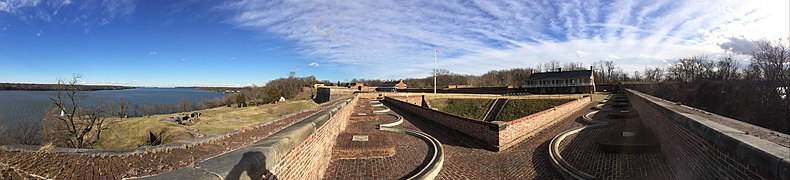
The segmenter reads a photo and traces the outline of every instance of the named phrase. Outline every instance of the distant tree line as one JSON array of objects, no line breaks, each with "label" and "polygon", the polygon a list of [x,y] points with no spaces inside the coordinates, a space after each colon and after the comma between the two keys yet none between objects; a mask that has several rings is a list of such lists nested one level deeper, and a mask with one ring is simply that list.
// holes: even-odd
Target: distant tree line
[{"label": "distant tree line", "polygon": [[678,62],[666,68],[646,68],[643,75],[635,74],[631,81],[646,82],[653,82],[647,84],[627,86],[628,87],[665,99],[677,102],[728,117],[781,132],[790,135],[790,97],[787,96],[790,85],[790,45],[780,40],[775,42],[765,41],[759,42],[757,48],[752,52],[749,65],[742,65],[730,55],[713,60],[705,56],[695,56],[679,59]]},{"label": "distant tree line", "polygon": [[[58,90],[58,84],[37,84],[15,83],[0,83],[0,90],[15,90],[38,91],[54,91]],[[131,89],[135,87],[120,86],[98,85],[75,85],[75,89],[76,88],[81,91],[85,91],[108,90],[114,90]]]}]

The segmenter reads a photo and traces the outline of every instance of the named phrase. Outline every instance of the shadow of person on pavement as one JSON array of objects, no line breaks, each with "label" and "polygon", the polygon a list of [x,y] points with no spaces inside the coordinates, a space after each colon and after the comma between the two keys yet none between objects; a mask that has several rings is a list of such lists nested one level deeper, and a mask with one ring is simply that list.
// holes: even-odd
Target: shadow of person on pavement
[{"label": "shadow of person on pavement", "polygon": [[266,158],[264,154],[260,152],[255,151],[253,152],[247,152],[243,154],[241,160],[235,165],[224,179],[228,180],[249,179],[257,180],[260,179],[278,179],[270,171],[266,169]]}]

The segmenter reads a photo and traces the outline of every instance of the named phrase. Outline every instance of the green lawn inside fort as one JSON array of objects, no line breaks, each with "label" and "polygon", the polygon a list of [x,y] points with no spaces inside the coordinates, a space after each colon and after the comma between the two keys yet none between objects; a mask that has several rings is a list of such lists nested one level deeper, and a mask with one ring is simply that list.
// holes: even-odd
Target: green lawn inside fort
[{"label": "green lawn inside fort", "polygon": [[566,99],[515,99],[509,100],[500,113],[496,118],[496,121],[510,121],[539,112],[555,107],[574,100],[575,99]]},{"label": "green lawn inside fort", "polygon": [[474,95],[464,96],[454,96],[444,97],[440,95],[435,97],[426,97],[431,107],[443,112],[475,120],[483,120],[496,99],[499,98],[507,98],[509,99],[495,120],[498,121],[510,121],[555,107],[579,98],[582,96],[578,94],[572,95],[540,95],[518,96],[478,96]]}]

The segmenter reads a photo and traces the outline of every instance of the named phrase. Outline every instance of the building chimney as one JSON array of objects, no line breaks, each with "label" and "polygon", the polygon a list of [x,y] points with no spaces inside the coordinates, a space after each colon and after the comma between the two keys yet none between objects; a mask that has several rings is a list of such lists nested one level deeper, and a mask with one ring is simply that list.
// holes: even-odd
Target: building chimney
[{"label": "building chimney", "polygon": [[562,72],[562,68],[558,68],[558,72]]}]

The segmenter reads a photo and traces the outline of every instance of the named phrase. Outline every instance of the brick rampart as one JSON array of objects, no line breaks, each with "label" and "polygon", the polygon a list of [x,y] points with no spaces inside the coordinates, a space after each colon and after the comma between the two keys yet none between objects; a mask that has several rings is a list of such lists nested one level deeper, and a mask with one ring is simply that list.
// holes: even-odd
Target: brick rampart
[{"label": "brick rampart", "polygon": [[429,109],[409,102],[405,102],[401,100],[387,96],[383,101],[389,106],[393,106],[397,108],[405,110],[416,115],[421,116],[432,121],[432,122],[460,132],[478,140],[480,144],[491,150],[498,150],[498,131],[499,127],[497,124],[481,121],[473,120],[454,115],[439,111]]},{"label": "brick rampart", "polygon": [[414,100],[414,102],[405,102],[402,97],[393,97],[387,96],[384,102],[430,120],[434,123],[441,125],[462,133],[480,141],[480,143],[490,150],[499,151],[506,149],[524,139],[534,132],[537,132],[554,123],[577,111],[590,102],[590,97],[584,97],[544,111],[508,122],[489,122],[474,120],[419,106],[415,98],[409,98],[409,100]]},{"label": "brick rampart", "polygon": [[519,142],[537,132],[576,112],[580,110],[590,102],[590,97],[583,97],[564,104],[536,113],[520,118],[506,122],[506,127],[499,132],[499,141],[500,149],[505,149]]},{"label": "brick rampart", "polygon": [[[661,144],[661,150],[676,175],[680,179],[790,179],[790,149],[786,147],[754,136],[737,129],[717,123],[717,121],[737,121],[729,118],[719,116],[683,106],[632,90],[627,90],[627,94],[634,109],[638,111],[643,123],[658,137]],[[715,120],[710,118],[720,118]]]},{"label": "brick rampart", "polygon": [[423,96],[387,96],[387,98],[397,99],[398,100],[412,104],[419,106],[421,106],[423,102]]},{"label": "brick rampart", "polygon": [[272,173],[279,179],[322,179],[323,175],[331,160],[332,150],[335,144],[338,134],[344,130],[347,124],[349,118],[356,104],[359,97],[355,97],[346,105],[340,110],[333,114],[329,120],[324,125],[320,127],[298,146],[291,151],[273,168]]}]

